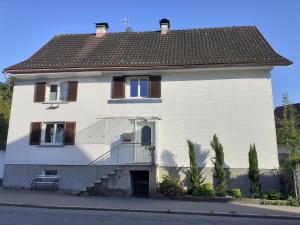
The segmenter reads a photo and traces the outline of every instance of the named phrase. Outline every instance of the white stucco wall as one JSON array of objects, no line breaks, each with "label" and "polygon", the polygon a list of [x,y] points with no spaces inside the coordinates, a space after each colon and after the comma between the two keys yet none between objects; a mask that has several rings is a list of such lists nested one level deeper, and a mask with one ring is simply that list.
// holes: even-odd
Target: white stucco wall
[{"label": "white stucco wall", "polygon": [[[199,150],[199,161],[202,166],[211,166],[211,159],[212,153],[209,144],[215,132],[219,137],[224,147],[226,166],[233,168],[248,168],[248,152],[250,143],[255,142],[257,148],[260,168],[267,169],[278,168],[278,163],[271,84],[269,69],[256,69],[252,70],[222,70],[177,73],[173,72],[162,72],[162,103],[126,103],[122,104],[108,103],[111,93],[111,83],[112,75],[106,75],[102,77],[84,78],[70,78],[70,80],[78,80],[78,97],[77,102],[69,102],[54,110],[46,109],[48,105],[33,102],[35,80],[17,80],[14,92],[8,140],[6,163],[11,164],[40,164],[85,165],[109,149],[111,144],[119,138],[119,133],[130,132],[132,128],[130,124],[119,121],[111,122],[109,134],[105,135],[100,128],[105,123],[97,118],[110,117],[153,117],[160,117],[159,126],[159,148],[156,153],[158,163],[163,166],[189,166],[186,142],[187,137],[197,143],[197,150]],[[35,121],[76,121],[76,145],[61,147],[41,147],[29,145],[29,137],[30,123]]]}]

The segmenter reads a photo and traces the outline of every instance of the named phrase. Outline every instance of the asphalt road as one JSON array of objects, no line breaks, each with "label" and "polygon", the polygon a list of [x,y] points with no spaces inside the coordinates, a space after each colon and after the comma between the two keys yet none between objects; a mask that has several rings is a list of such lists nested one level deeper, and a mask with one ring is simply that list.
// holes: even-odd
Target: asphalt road
[{"label": "asphalt road", "polygon": [[266,219],[247,218],[229,217],[203,216],[181,215],[168,214],[144,213],[120,212],[95,211],[75,210],[42,209],[38,208],[12,207],[6,207],[0,206],[0,225],[69,225],[92,225],[96,224],[107,225],[160,225],[158,224],[167,225],[177,225],[181,224],[196,225],[246,225],[300,225],[300,220],[288,220]]}]

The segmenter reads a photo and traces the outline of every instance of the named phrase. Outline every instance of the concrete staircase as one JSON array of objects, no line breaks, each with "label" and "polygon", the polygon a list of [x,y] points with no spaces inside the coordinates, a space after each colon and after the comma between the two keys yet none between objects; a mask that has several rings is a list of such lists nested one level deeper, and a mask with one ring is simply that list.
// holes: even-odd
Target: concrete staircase
[{"label": "concrete staircase", "polygon": [[86,195],[84,194],[93,195],[116,196],[128,196],[129,194],[127,191],[122,189],[116,188],[117,183],[120,179],[122,175],[123,169],[123,167],[117,167],[110,172],[105,176],[102,177],[98,179],[92,184],[86,188],[79,191],[78,195]]}]

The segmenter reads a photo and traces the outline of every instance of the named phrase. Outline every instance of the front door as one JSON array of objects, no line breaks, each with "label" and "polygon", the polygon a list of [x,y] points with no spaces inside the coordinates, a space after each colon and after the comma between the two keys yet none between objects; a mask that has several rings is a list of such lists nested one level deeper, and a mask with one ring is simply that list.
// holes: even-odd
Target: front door
[{"label": "front door", "polygon": [[152,155],[153,149],[155,142],[155,124],[154,122],[144,121],[139,121],[141,122],[137,122],[136,130],[135,143],[136,141],[135,154],[135,162],[138,163],[151,163],[152,161]]}]

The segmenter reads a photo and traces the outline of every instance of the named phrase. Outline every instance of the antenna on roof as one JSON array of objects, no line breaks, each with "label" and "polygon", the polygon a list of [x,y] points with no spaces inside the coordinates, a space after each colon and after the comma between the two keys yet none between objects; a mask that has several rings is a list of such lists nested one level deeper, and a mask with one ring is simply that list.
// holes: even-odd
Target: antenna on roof
[{"label": "antenna on roof", "polygon": [[129,25],[129,17],[122,19],[122,21],[125,25],[126,27],[125,32],[132,32],[133,30]]}]

